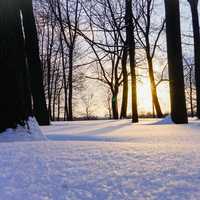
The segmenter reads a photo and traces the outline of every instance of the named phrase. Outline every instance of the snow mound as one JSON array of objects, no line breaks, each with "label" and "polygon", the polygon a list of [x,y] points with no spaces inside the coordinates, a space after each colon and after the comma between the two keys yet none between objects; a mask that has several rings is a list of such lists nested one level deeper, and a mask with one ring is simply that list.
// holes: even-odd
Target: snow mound
[{"label": "snow mound", "polygon": [[171,116],[169,115],[164,118],[154,123],[154,125],[161,125],[170,124],[174,124],[174,122],[172,120]]},{"label": "snow mound", "polygon": [[43,134],[35,118],[33,117],[29,117],[29,119],[27,123],[27,127],[18,126],[16,129],[8,129],[4,132],[0,134],[0,142],[7,142],[24,141],[42,141],[47,140],[46,136],[44,135]]}]

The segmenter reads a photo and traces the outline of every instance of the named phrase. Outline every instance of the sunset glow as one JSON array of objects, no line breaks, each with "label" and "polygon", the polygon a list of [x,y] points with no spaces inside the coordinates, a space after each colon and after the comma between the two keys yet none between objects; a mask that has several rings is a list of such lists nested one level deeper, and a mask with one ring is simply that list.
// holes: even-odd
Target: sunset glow
[{"label": "sunset glow", "polygon": [[[151,94],[149,81],[146,81],[145,84],[138,84],[138,108],[140,113],[144,113],[144,114],[148,113],[152,113],[152,99]],[[158,90],[158,96],[161,106],[161,110],[162,108],[163,113],[168,113],[169,111],[169,93],[168,84],[164,83],[159,85],[157,92]]]}]

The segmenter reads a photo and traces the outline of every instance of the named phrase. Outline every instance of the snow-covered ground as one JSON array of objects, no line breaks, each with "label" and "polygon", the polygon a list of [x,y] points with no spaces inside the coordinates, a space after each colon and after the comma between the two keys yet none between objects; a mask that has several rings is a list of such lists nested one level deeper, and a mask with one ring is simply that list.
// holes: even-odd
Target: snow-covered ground
[{"label": "snow-covered ground", "polygon": [[26,141],[18,139],[17,141],[5,139],[5,135],[0,135],[0,199],[3,200],[176,200],[200,200],[200,121],[194,120],[190,120],[190,125],[172,125],[169,119],[165,119],[161,121],[149,120],[144,120],[139,124],[135,125],[131,124],[129,120],[113,121],[106,121],[58,122],[49,127],[43,127],[42,129],[47,139],[42,141]]}]

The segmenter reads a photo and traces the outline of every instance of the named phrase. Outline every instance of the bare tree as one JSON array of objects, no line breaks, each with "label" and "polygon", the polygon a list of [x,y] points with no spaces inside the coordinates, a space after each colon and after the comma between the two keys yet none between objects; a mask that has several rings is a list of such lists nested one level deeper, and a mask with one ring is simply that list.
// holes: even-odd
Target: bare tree
[{"label": "bare tree", "polygon": [[[121,31],[123,20],[122,13],[116,11],[122,10],[122,6],[119,0],[116,5],[113,1],[104,0],[105,1],[101,1],[90,2],[89,8],[85,7],[85,13],[89,20],[89,27],[87,31],[87,34],[80,30],[79,34],[87,41],[91,48],[95,57],[96,62],[94,73],[97,75],[93,76],[87,76],[87,78],[94,79],[102,82],[107,85],[110,89],[112,93],[112,111],[114,119],[118,119],[119,115],[118,110],[118,100],[119,88],[123,81],[122,72],[120,68],[120,64],[122,57],[124,46],[124,39]],[[96,7],[92,6],[96,3]]]},{"label": "bare tree", "polygon": [[184,65],[185,70],[184,68],[185,76],[185,82],[186,98],[186,102],[188,106],[190,109],[190,113],[191,117],[194,117],[195,112],[194,111],[196,107],[195,102],[196,101],[195,96],[195,79],[194,66],[193,62],[189,61],[192,59],[188,59],[184,58],[184,62],[185,66]]},{"label": "bare tree", "polygon": [[74,65],[75,47],[77,39],[78,34],[77,33],[77,29],[78,29],[81,12],[80,4],[79,0],[74,1],[72,0],[67,0],[63,1],[59,0],[52,1],[54,0],[49,0],[51,8],[52,11],[58,23],[60,28],[60,32],[62,33],[62,37],[61,37],[65,43],[68,49],[68,86],[67,84],[66,86],[64,82],[64,87],[68,87],[68,112],[67,119],[70,121],[74,120],[73,119],[73,108],[72,110],[73,102],[73,77]]},{"label": "bare tree", "polygon": [[144,50],[146,55],[147,62],[151,88],[151,92],[153,105],[156,111],[157,117],[163,117],[160,104],[158,98],[156,84],[154,72],[154,66],[153,59],[155,55],[159,40],[165,24],[165,20],[162,21],[160,25],[155,25],[152,21],[153,11],[156,9],[154,4],[154,0],[141,0],[135,2],[136,9],[137,13],[135,17],[134,17],[136,25],[137,35],[141,46]]},{"label": "bare tree", "polygon": [[94,99],[94,94],[92,93],[90,94],[88,94],[81,97],[81,98],[84,108],[85,111],[84,114],[86,116],[87,120],[91,119],[92,116],[94,112],[94,108],[95,104]]}]

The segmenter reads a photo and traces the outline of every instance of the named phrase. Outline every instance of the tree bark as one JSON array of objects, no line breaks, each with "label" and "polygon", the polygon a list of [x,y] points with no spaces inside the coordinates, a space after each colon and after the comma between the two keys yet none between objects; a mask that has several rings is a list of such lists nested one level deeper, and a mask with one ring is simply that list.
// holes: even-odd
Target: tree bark
[{"label": "tree bark", "polygon": [[134,30],[133,17],[132,4],[132,0],[126,0],[126,14],[125,18],[126,28],[127,40],[127,44],[129,52],[130,65],[131,77],[131,84],[132,108],[132,121],[133,123],[137,123],[138,122],[138,118],[137,101],[137,92],[136,81],[137,83],[136,77],[136,73],[135,68],[136,70],[135,52],[135,41]]},{"label": "tree bark", "polygon": [[193,31],[194,43],[194,48],[195,66],[195,74],[196,90],[197,108],[196,116],[200,119],[200,40],[199,23],[198,6],[198,0],[188,0],[188,1],[190,5],[192,16]]},{"label": "tree bark", "polygon": [[[152,58],[149,56],[151,55],[147,56],[148,62],[149,75],[151,88],[152,99],[153,107],[154,107],[158,118],[162,118],[163,116],[160,105],[158,98],[156,85],[155,82],[153,67]],[[152,110],[154,111],[154,109]],[[152,113],[154,114],[154,112]]]},{"label": "tree bark", "polygon": [[122,65],[123,81],[123,90],[122,99],[121,114],[120,118],[123,119],[123,118],[127,118],[127,113],[128,97],[128,79],[127,64],[127,47],[125,47],[125,49],[123,51],[122,61]]},{"label": "tree bark", "polygon": [[73,103],[73,57],[74,47],[70,48],[69,49],[69,68],[68,81],[69,87],[68,102],[68,106],[69,112],[68,117],[68,121],[73,121],[73,109],[72,111]]},{"label": "tree bark", "polygon": [[112,107],[113,119],[119,119],[118,106],[118,102],[117,93],[115,93],[117,92],[113,93],[112,100]]},{"label": "tree bark", "polygon": [[165,0],[166,20],[167,45],[168,60],[169,70],[170,95],[171,101],[171,115],[172,119],[175,123],[180,124],[187,123],[188,121],[187,116],[186,103],[184,85],[183,65],[182,58],[181,36],[180,25],[180,17],[179,4],[179,0]]},{"label": "tree bark", "polygon": [[25,53],[23,32],[21,23],[20,10],[20,1],[2,0],[0,3],[0,26],[2,27],[0,30],[0,65],[1,69],[0,78],[0,90],[1,94],[0,103],[0,132],[4,131],[7,128],[15,128],[18,124],[25,125],[25,122],[32,113],[31,97],[28,78],[28,70],[26,64],[26,58]]},{"label": "tree bark", "polygon": [[189,70],[189,91],[190,89],[189,94],[190,105],[191,113],[191,117],[194,117],[194,113],[193,98],[193,89],[192,85],[193,87],[192,80],[192,72],[193,72],[192,68],[193,70],[192,66]]},{"label": "tree bark", "polygon": [[30,73],[30,77],[31,89],[33,101],[33,108],[34,114],[40,125],[49,125],[50,121],[49,120],[49,116],[46,104],[46,102],[43,84],[43,75],[42,68],[39,56],[39,50],[37,34],[36,26],[33,11],[32,4],[32,0],[22,0],[21,9],[23,17],[23,28],[25,36],[25,43],[27,60]]}]

